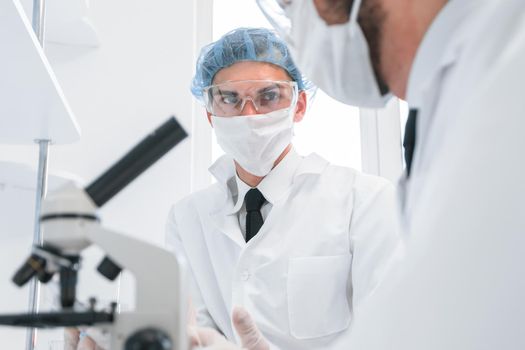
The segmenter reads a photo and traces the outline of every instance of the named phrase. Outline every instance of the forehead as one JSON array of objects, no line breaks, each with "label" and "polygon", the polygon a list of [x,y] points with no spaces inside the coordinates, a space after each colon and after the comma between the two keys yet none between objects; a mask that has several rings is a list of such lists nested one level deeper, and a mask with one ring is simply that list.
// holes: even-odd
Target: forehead
[{"label": "forehead", "polygon": [[285,69],[273,64],[264,62],[246,61],[238,62],[228,67],[222,69],[217,72],[212,82],[214,84],[218,84],[229,81],[248,80],[292,80]]}]

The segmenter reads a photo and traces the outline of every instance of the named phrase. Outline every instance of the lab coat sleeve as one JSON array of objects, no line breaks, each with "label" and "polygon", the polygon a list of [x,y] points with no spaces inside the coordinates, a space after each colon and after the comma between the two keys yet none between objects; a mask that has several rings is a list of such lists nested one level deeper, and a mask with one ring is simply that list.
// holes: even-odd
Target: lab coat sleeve
[{"label": "lab coat sleeve", "polygon": [[[488,24],[499,23],[487,32],[480,33],[471,55],[464,60],[455,82],[466,81],[465,70],[478,62],[481,54],[490,57],[489,64],[475,70],[476,86],[471,89],[463,87],[465,103],[464,107],[450,106],[454,116],[446,126],[446,141],[432,154],[430,170],[420,175],[425,185],[418,188],[417,203],[409,219],[409,235],[405,258],[388,275],[380,287],[361,309],[359,322],[353,324],[351,349],[432,350],[453,349],[470,350],[525,350],[524,296],[525,292],[525,165],[524,161],[525,139],[525,100],[523,90],[525,74],[525,6],[522,0],[493,4]],[[505,44],[504,50],[493,51],[491,45]]]},{"label": "lab coat sleeve", "polygon": [[194,317],[198,326],[209,327],[219,330],[217,326],[210,315],[204,302],[199,288],[195,280],[194,274],[191,267],[191,261],[188,260],[184,247],[180,238],[174,211],[174,208],[172,208],[168,217],[166,228],[166,235],[165,244],[167,249],[177,255],[185,258],[189,263],[189,268],[188,275],[190,296],[191,298],[188,319],[191,321]]},{"label": "lab coat sleeve", "polygon": [[356,310],[364,298],[370,295],[383,278],[393,260],[400,258],[403,251],[403,245],[400,240],[398,218],[396,206],[396,195],[394,186],[385,180],[374,176],[362,175],[357,178],[354,190],[354,201],[352,217],[350,227],[350,244],[352,256],[351,277],[351,285],[349,289],[351,291],[352,309]]}]

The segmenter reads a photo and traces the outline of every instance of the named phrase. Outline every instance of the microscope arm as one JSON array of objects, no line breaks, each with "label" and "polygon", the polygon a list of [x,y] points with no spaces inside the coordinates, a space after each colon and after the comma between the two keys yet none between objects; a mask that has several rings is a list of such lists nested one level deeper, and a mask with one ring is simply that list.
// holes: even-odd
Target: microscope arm
[{"label": "microscope arm", "polygon": [[186,262],[165,249],[137,239],[103,228],[99,225],[93,225],[86,233],[87,240],[103,249],[111,261],[131,272],[135,278],[135,284],[136,297],[134,310],[129,312],[122,312],[115,315],[115,322],[110,326],[101,325],[97,327],[112,332],[111,349],[121,349],[124,345],[122,339],[148,328],[158,330],[169,336],[175,344],[173,349],[186,349],[188,345],[186,334],[188,298],[187,287]]},{"label": "microscope arm", "polygon": [[86,233],[86,238],[99,247],[116,263],[132,273],[136,282],[136,296],[135,311],[160,311],[173,310],[176,314],[186,315],[178,310],[186,304],[187,296],[183,287],[186,283],[185,267],[186,263],[183,259],[160,247],[104,228],[98,225],[94,225]]}]

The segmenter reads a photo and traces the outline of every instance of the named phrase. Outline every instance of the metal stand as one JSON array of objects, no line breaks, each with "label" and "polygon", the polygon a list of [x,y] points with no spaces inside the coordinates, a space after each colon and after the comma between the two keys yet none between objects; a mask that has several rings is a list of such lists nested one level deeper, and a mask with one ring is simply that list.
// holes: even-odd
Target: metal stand
[{"label": "metal stand", "polygon": [[[40,221],[41,203],[46,194],[48,173],[47,169],[48,159],[48,152],[50,140],[35,140],[39,145],[39,159],[37,181],[36,187],[35,214],[33,245],[42,245],[43,239],[40,228]],[[44,46],[45,12],[45,0],[33,0],[33,14],[32,23],[33,29],[43,49]],[[31,281],[29,295],[29,311],[34,314],[38,313],[38,304],[40,292],[40,283],[35,279]],[[34,327],[28,330],[26,337],[26,350],[33,350],[36,343],[37,332]]]},{"label": "metal stand", "polygon": [[33,0],[33,12],[32,23],[33,29],[43,49],[44,45],[45,15],[45,0]]},{"label": "metal stand", "polygon": [[[35,208],[34,230],[33,241],[33,245],[42,245],[43,239],[40,227],[40,217],[42,200],[45,196],[47,188],[48,162],[48,153],[50,140],[35,140],[39,145],[39,157],[37,181],[36,187]],[[38,313],[38,304],[40,292],[40,284],[37,279],[33,279],[30,284],[29,299],[29,311],[34,314]],[[37,333],[35,328],[29,329],[28,330],[26,338],[26,349],[30,350],[34,349]]]}]

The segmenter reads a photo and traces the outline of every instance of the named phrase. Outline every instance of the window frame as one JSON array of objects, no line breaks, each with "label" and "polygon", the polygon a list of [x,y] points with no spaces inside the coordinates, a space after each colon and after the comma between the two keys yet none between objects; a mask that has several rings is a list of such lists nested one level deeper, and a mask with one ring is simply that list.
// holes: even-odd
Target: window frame
[{"label": "window frame", "polygon": [[377,110],[360,108],[361,141],[362,163],[363,172],[384,177],[393,182],[397,182],[403,171],[403,161],[401,135],[401,116],[400,103],[397,98],[393,98],[384,109]]}]

